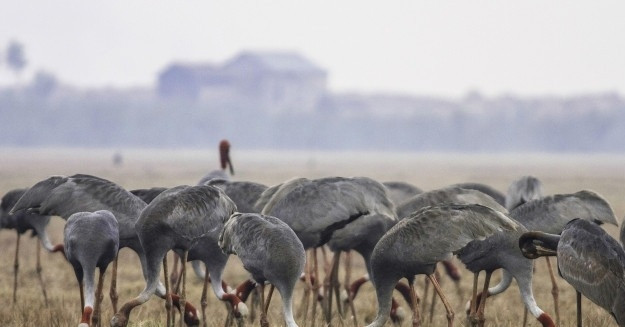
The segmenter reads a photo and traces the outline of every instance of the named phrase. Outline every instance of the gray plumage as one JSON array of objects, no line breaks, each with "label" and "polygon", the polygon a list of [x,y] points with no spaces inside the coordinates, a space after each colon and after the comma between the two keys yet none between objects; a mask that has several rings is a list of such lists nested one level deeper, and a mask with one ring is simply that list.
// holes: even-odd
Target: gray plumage
[{"label": "gray plumage", "polygon": [[508,288],[513,278],[517,281],[522,298],[527,308],[536,318],[540,318],[545,313],[535,303],[531,286],[533,271],[533,265],[531,261],[523,256],[518,247],[518,240],[525,231],[532,230],[559,233],[563,229],[567,222],[578,217],[593,221],[615,222],[614,214],[608,203],[596,193],[588,191],[581,191],[576,193],[549,196],[528,202],[512,210],[509,215],[523,226],[514,232],[498,233],[482,241],[473,241],[458,253],[458,257],[470,271],[476,273],[483,270],[490,272],[500,268],[504,269],[503,276],[503,282],[488,290],[490,295],[499,294]]},{"label": "gray plumage", "polygon": [[149,204],[156,197],[161,193],[167,189],[168,188],[162,187],[151,187],[153,188],[131,190],[130,193],[131,193],[143,200],[145,203]]},{"label": "gray plumage", "polygon": [[615,215],[609,203],[602,196],[592,191],[585,190],[570,194],[559,194],[549,196],[523,204],[510,212],[511,216],[522,224],[529,230],[547,232],[545,233],[559,234],[566,224],[572,219],[579,218],[592,221],[599,224],[607,223],[618,226]]},{"label": "gray plumage", "polygon": [[46,215],[57,215],[67,220],[72,214],[79,212],[93,212],[101,210],[107,210],[113,213],[119,224],[120,248],[129,247],[137,252],[141,251],[134,229],[135,222],[141,211],[147,205],[143,201],[115,183],[99,177],[81,174],[70,176],[53,176],[37,183],[32,187],[21,197],[12,210],[15,212],[19,210],[28,209],[33,212]]},{"label": "gray plumage", "polygon": [[279,219],[274,217],[251,213],[239,213],[231,216],[224,226],[219,239],[219,245],[226,254],[235,254],[239,256],[246,270],[250,272],[254,280],[258,283],[269,282],[275,286],[281,294],[283,301],[284,317],[288,327],[298,326],[293,319],[292,308],[292,299],[293,289],[304,269],[305,259],[305,249],[291,228],[285,223]]},{"label": "gray plumage", "polygon": [[199,180],[198,185],[205,185],[209,182],[215,180],[226,181],[230,181],[231,179],[230,177],[225,170],[213,170],[204,176]]},{"label": "gray plumage", "polygon": [[539,199],[543,197],[543,192],[542,183],[536,178],[532,176],[524,176],[512,182],[507,191],[505,201],[505,206],[509,211],[527,202]]},{"label": "gray plumage", "polygon": [[9,213],[19,199],[26,191],[26,189],[15,189],[8,192],[2,197],[0,205],[0,228],[9,229],[14,229],[19,234],[23,234],[30,230],[31,232],[31,236],[36,236],[39,238],[41,245],[49,251],[53,251],[53,246],[50,241],[46,229],[51,217],[37,214],[33,212],[19,211],[12,214]]},{"label": "gray plumage", "polygon": [[561,276],[579,292],[596,304],[611,313],[619,326],[625,326],[625,252],[620,244],[597,225],[584,219],[576,219],[567,223],[560,236],[553,234],[538,232],[527,233],[520,239],[519,244],[524,251],[531,253],[534,246],[538,245],[548,250],[554,251],[557,256],[558,269]]},{"label": "gray plumage", "polygon": [[411,282],[416,274],[433,274],[437,262],[450,258],[452,254],[460,250],[474,239],[483,239],[498,231],[513,231],[520,227],[516,222],[499,212],[484,206],[474,205],[445,205],[437,207],[427,207],[402,220],[388,231],[380,240],[374,249],[371,262],[372,270],[372,280],[375,285],[379,308],[376,319],[370,326],[382,326],[386,321],[390,311],[392,291],[398,280],[405,276]]},{"label": "gray plumage", "polygon": [[64,247],[66,257],[73,267],[78,283],[83,283],[85,296],[84,311],[88,316],[83,315],[83,319],[80,326],[86,326],[90,323],[91,313],[87,308],[95,308],[96,297],[95,284],[95,271],[98,267],[101,279],[109,264],[116,257],[119,247],[119,236],[118,223],[112,213],[105,210],[91,212],[81,212],[73,214],[68,218],[64,230]]},{"label": "gray plumage", "polygon": [[246,213],[259,213],[261,212],[256,210],[255,205],[260,196],[267,188],[265,185],[253,182],[241,181],[228,181],[215,179],[199,185],[211,185],[222,189],[227,196],[235,203],[239,212]]},{"label": "gray plumage", "polygon": [[[79,212],[93,212],[101,210],[109,211],[117,218],[119,233],[119,249],[127,247],[136,252],[141,262],[143,276],[147,279],[145,267],[145,253],[135,229],[135,224],[142,211],[147,205],[143,200],[113,182],[99,177],[82,174],[78,174],[71,176],[53,176],[37,183],[22,196],[11,211],[17,211],[27,209],[32,212],[49,215],[57,215],[67,220],[72,214]],[[156,294],[161,297],[165,297],[165,287],[159,282]]]},{"label": "gray plumage", "polygon": [[407,200],[423,192],[421,189],[411,184],[405,182],[395,181],[389,181],[381,183],[386,187],[388,191],[388,196],[395,205],[397,207]]},{"label": "gray plumage", "polygon": [[502,206],[505,206],[505,200],[506,196],[498,190],[488,185],[479,183],[469,182],[464,183],[460,183],[452,185],[451,186],[459,187],[467,189],[471,189],[479,191],[486,194],[490,196]]},{"label": "gray plumage", "polygon": [[286,222],[294,231],[306,249],[321,246],[328,242],[335,231],[344,227],[351,222],[369,213],[364,194],[361,190],[361,186],[346,178],[335,177],[312,180],[304,180],[298,179],[282,185],[263,209],[263,214],[274,216]]},{"label": "gray plumage", "polygon": [[256,211],[266,214],[272,211],[274,205],[293,189],[301,185],[310,183],[311,181],[306,178],[294,178],[287,181],[270,187],[261,193],[255,205]]},{"label": "gray plumage", "polygon": [[562,232],[557,250],[558,264],[559,271],[563,278],[577,290],[592,301],[612,314],[620,326],[625,326],[625,252],[618,242],[611,237],[601,228],[595,224],[582,219],[569,222]]},{"label": "gray plumage", "polygon": [[[190,251],[187,260],[201,260],[207,263],[207,270],[211,274],[213,290],[222,301],[224,293],[221,287],[221,274],[226,260],[214,260],[206,257],[207,252],[199,246],[206,245],[216,247],[224,222],[236,209],[235,204],[218,188],[211,186],[178,186],[167,190],[158,195],[141,213],[135,225],[136,232],[145,251],[145,260],[142,265],[146,274],[146,287],[137,298],[125,304],[115,316],[111,322],[111,326],[125,326],[131,309],[146,302],[157,289],[159,285],[160,265],[168,250]],[[185,321],[198,318],[185,316]]]},{"label": "gray plumage", "polygon": [[[364,177],[353,177],[355,178],[338,179],[339,184],[350,183],[357,187],[356,190],[362,194],[364,202],[358,204],[363,206],[368,213],[348,224],[344,227],[335,231],[327,244],[333,252],[354,250],[363,256],[367,270],[369,271],[370,265],[370,257],[376,244],[383,235],[388,230],[398,222],[393,202],[388,197],[386,188],[380,183],[372,179]],[[321,199],[318,201],[322,202],[325,200]]]},{"label": "gray plumage", "polygon": [[501,212],[508,212],[497,201],[490,196],[480,191],[473,189],[466,189],[453,186],[443,188],[422,193],[421,193],[406,201],[396,209],[399,219],[410,216],[414,212],[428,206],[453,203],[458,204],[479,204],[490,207]]}]

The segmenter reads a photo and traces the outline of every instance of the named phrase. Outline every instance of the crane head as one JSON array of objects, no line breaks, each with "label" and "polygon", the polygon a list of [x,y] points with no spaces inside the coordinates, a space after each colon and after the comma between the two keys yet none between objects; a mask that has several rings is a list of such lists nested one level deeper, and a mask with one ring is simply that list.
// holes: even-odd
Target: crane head
[{"label": "crane head", "polygon": [[526,258],[533,259],[543,256],[557,256],[557,247],[560,236],[541,232],[534,231],[522,234],[519,240],[519,247],[522,253]]}]

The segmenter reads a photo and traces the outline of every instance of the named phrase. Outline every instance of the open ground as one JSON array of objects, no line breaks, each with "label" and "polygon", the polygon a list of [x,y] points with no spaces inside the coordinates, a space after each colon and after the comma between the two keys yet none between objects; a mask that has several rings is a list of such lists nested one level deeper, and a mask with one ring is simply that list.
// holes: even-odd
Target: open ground
[{"label": "open ground", "polygon": [[[625,215],[625,155],[525,154],[475,154],[339,152],[328,153],[308,152],[236,151],[232,153],[237,180],[246,180],[272,185],[297,176],[312,178],[328,176],[367,176],[380,181],[407,181],[425,190],[429,190],[460,182],[481,182],[505,191],[511,181],[522,175],[533,175],[541,179],[547,194],[570,193],[585,189],[593,190],[604,196],[612,206],[619,220]],[[112,161],[114,150],[64,149],[33,149],[1,148],[0,153],[0,195],[14,188],[27,187],[51,175],[91,174],[109,179],[129,189],[159,186],[170,187],[183,184],[194,185],[204,174],[218,167],[217,150],[122,150],[123,163],[116,167]],[[36,242],[28,237],[21,238],[18,302],[12,306],[13,264],[16,236],[14,231],[0,230],[0,326],[75,326],[80,320],[80,299],[76,281],[70,265],[58,254],[42,253],[43,269],[50,304],[45,307],[35,272]],[[522,326],[523,307],[515,282],[509,290],[487,301],[486,313],[488,326]],[[138,295],[145,285],[136,255],[125,248],[120,253],[118,288],[120,304]],[[456,310],[456,326],[465,326],[464,305],[469,298],[473,276],[462,267],[461,298],[450,280],[443,276],[443,289]],[[162,326],[165,320],[164,301],[155,297],[132,313],[130,326]],[[534,292],[537,302],[542,309],[554,317],[551,287],[544,260],[536,261]],[[360,326],[374,319],[377,303],[371,284],[366,284],[355,301]],[[559,279],[562,326],[575,326],[575,292],[564,280]],[[585,326],[617,326],[607,313],[584,298]],[[226,307],[210,293],[206,318],[211,326],[222,326],[226,317]],[[231,255],[224,278],[230,285],[236,285],[248,277],[239,260]],[[194,276],[189,268],[188,299],[198,307],[203,282]],[[276,294],[270,306],[269,320],[272,325],[283,326],[280,299]],[[48,229],[54,243],[62,242],[63,220],[57,217],[52,219]],[[445,311],[439,300],[431,325],[425,318],[425,326],[446,326]],[[106,326],[113,313],[106,293],[102,311]],[[355,262],[353,279],[366,272],[359,257]],[[332,326],[351,325],[351,319],[342,320],[336,314]],[[295,307],[297,312],[303,288],[303,283],[296,288]],[[616,226],[605,226],[606,230],[615,237],[619,231]],[[424,277],[418,277],[417,291],[422,293]],[[498,283],[500,273],[495,273],[491,285]],[[529,326],[540,326],[530,315]],[[296,317],[296,321],[302,326],[311,324]],[[316,326],[324,326],[319,313]],[[108,273],[105,285],[107,291],[110,278]],[[403,325],[410,326],[410,319],[405,319]],[[408,306],[400,300],[405,310],[409,312]]]}]

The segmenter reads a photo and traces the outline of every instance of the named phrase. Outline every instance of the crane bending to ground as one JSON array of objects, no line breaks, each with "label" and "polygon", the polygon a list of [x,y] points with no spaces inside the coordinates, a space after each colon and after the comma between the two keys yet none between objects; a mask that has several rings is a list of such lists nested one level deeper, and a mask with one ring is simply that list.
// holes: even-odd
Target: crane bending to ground
[{"label": "crane bending to ground", "polygon": [[[93,325],[100,326],[100,309],[102,298],[102,288],[104,280],[104,274],[110,262],[114,260],[117,255],[119,244],[119,234],[118,223],[112,213],[105,210],[91,212],[81,212],[73,214],[69,217],[64,229],[64,243],[65,255],[73,267],[80,289],[82,315],[79,327],[90,327],[93,318]],[[100,269],[97,290],[95,286],[95,272],[96,268]]]},{"label": "crane bending to ground", "polygon": [[538,232],[530,232],[523,234],[519,241],[519,246],[525,256],[532,259],[542,256],[557,256],[558,271],[563,278],[577,290],[577,326],[582,327],[581,294],[610,313],[621,327],[625,326],[625,252],[620,244],[595,223],[581,219],[575,219],[567,223],[560,235]]},{"label": "crane bending to ground", "polygon": [[293,289],[304,269],[306,255],[303,245],[289,226],[278,218],[252,213],[238,213],[231,216],[225,224],[219,239],[219,245],[225,253],[238,255],[244,266],[252,275],[261,296],[261,326],[268,326],[266,313],[270,298],[264,304],[264,284],[266,280],[277,288],[282,298],[284,319],[288,327],[298,327],[293,317],[292,304]]}]

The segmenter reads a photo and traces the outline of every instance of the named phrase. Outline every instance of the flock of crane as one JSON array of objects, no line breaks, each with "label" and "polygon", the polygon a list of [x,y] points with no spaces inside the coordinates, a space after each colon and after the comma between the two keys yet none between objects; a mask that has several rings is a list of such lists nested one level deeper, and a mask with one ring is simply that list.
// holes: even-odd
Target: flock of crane
[{"label": "flock of crane", "polygon": [[[260,324],[268,327],[266,311],[275,286],[282,298],[284,319],[287,327],[297,326],[293,312],[293,291],[299,280],[304,281],[304,297],[301,303],[302,321],[315,323],[318,299],[322,299],[321,310],[326,323],[331,322],[334,300],[339,314],[344,315],[349,310],[355,326],[359,324],[353,301],[361,285],[371,280],[377,296],[378,312],[369,326],[382,326],[390,319],[397,321],[401,315],[392,291],[398,290],[412,309],[412,326],[419,326],[421,322],[414,283],[416,275],[424,273],[445,306],[448,326],[454,326],[455,315],[439,284],[437,264],[441,262],[450,276],[457,279],[451,258],[455,255],[474,275],[472,298],[467,305],[468,324],[483,327],[486,298],[503,292],[516,280],[525,309],[545,327],[559,324],[558,297],[554,291],[556,322],[537,305],[532,290],[533,258],[556,256],[558,272],[578,293],[578,325],[581,325],[581,294],[609,312],[620,326],[625,326],[625,228],[621,227],[620,243],[598,226],[604,223],[617,225],[615,214],[606,200],[592,191],[544,196],[540,180],[528,175],[513,182],[505,195],[483,184],[465,183],[426,192],[404,182],[380,182],[364,177],[295,178],[271,187],[252,182],[230,180],[233,170],[227,141],[221,141],[221,170],[210,172],[195,186],[127,190],[111,181],[90,175],[52,176],[28,188],[10,191],[2,197],[0,227],[17,230],[13,301],[16,301],[19,236],[30,229],[39,237],[41,245],[50,252],[62,252],[73,268],[80,288],[82,313],[79,326],[101,326],[102,280],[107,267],[112,263],[111,301],[115,314],[110,321],[112,327],[126,326],[133,309],[148,301],[154,294],[166,300],[167,326],[173,326],[176,308],[187,325],[206,324],[206,297],[209,283],[216,297],[228,304],[228,324],[243,325],[248,312],[245,302],[255,289],[260,301]],[[117,252],[126,246],[138,254],[146,286],[138,296],[118,307],[116,288]],[[186,298],[186,261],[192,261],[194,272],[204,280],[201,304],[202,316]],[[221,279],[230,254],[238,255],[251,279],[233,289]],[[53,245],[45,232],[52,214],[66,219],[63,244]],[[363,257],[368,274],[350,282],[350,254],[353,249]],[[317,252],[327,247],[334,253],[322,283]],[[345,290],[339,287],[338,271],[342,252],[347,252]],[[176,262],[168,268],[166,256],[172,249],[181,261],[180,275]],[[502,281],[489,288],[491,274],[499,268],[503,270]],[[478,273],[486,272],[483,288],[478,293]],[[176,278],[160,278],[161,264],[166,277],[169,269]],[[272,285],[265,300],[265,284]],[[39,273],[45,302],[47,295]],[[99,271],[99,281],[95,282],[96,267]],[[549,265],[552,281],[556,278]],[[399,281],[407,278],[407,285]]]}]

